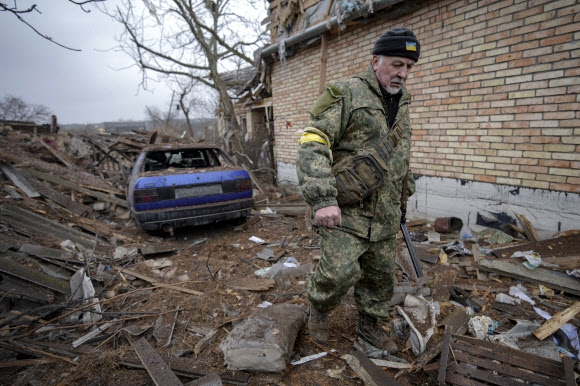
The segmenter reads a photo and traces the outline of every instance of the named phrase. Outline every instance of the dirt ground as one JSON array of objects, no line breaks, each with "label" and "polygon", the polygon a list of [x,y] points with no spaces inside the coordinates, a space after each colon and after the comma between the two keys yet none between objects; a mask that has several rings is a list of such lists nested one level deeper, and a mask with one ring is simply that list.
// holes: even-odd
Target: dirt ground
[{"label": "dirt ground", "polygon": [[[219,345],[233,327],[265,303],[308,304],[305,293],[307,276],[278,280],[265,289],[253,282],[257,272],[275,263],[256,257],[267,248],[282,262],[292,256],[302,265],[317,263],[319,237],[303,213],[296,215],[254,212],[244,225],[229,222],[179,229],[172,238],[166,234],[151,234],[136,229],[131,219],[114,218],[111,222],[105,215],[98,220],[118,232],[123,247],[137,249],[172,246],[166,253],[136,254],[133,258],[122,260],[124,267],[155,281],[142,279],[126,272],[119,274],[113,269],[105,269],[105,276],[95,276],[96,267],[90,267],[97,296],[101,301],[102,322],[113,322],[112,326],[96,337],[76,347],[71,343],[87,334],[95,324],[73,323],[59,316],[79,308],[75,303],[34,323],[24,320],[22,325],[4,323],[0,343],[0,385],[56,385],[60,386],[87,385],[154,385],[151,376],[140,364],[130,341],[143,336],[173,369],[184,363],[199,374],[220,373],[224,384],[272,385],[364,385],[363,381],[341,357],[353,350],[357,312],[352,292],[347,295],[340,306],[331,313],[331,338],[324,346],[309,339],[306,324],[297,335],[290,361],[326,351],[326,356],[297,366],[289,365],[280,374],[254,371],[228,372]],[[478,280],[474,270],[467,270],[471,257],[452,261],[448,267],[437,264],[440,245],[417,245],[426,277],[425,287],[433,289],[436,276],[449,269],[458,271],[452,284],[464,288],[483,305],[481,315],[488,315],[499,322],[499,330],[509,330],[519,315],[505,315],[493,307],[495,293],[506,291],[517,282],[537,296],[537,285],[518,281],[499,275],[491,275]],[[514,251],[533,250],[543,256],[577,256],[580,249],[580,233],[571,234],[537,243],[514,243],[515,247],[503,246],[497,257],[508,258]],[[403,385],[437,385],[437,372],[419,368],[409,372],[388,368],[380,368]],[[296,195],[277,188],[263,180],[266,191],[255,198],[260,207],[302,203]],[[0,236],[5,243],[12,239],[13,251],[23,242],[59,249],[58,242],[48,237],[37,237],[3,226]],[[73,224],[47,201],[24,198],[17,204],[57,222]],[[411,348],[408,329],[401,337],[394,337],[399,349],[398,357],[412,363],[417,359]],[[578,297],[558,293],[547,300],[561,308],[569,307]],[[199,330],[218,330],[213,340],[196,355],[196,348],[203,338]],[[416,283],[401,268],[395,273],[400,286]],[[458,306],[443,300],[438,321],[450,314]],[[239,383],[224,380],[227,374],[245,377],[250,381]],[[420,221],[410,232],[425,232],[430,225]],[[100,261],[114,266],[112,247],[108,256],[100,256]],[[179,373],[180,379],[185,385],[196,377]],[[57,162],[46,151],[37,151],[46,161]],[[534,310],[530,306],[521,305],[522,318]],[[0,205],[15,205],[8,196],[0,198]],[[428,349],[443,333],[437,328]],[[443,235],[448,241],[457,240],[458,235]],[[393,326],[384,322],[383,328],[390,333]],[[190,293],[170,288],[171,285],[187,289]],[[399,239],[399,252],[405,248],[403,240]],[[252,242],[251,237],[262,239],[263,243]],[[41,325],[47,325],[48,329],[35,331]],[[394,319],[398,316],[394,308],[391,313]],[[7,363],[20,361],[16,367]],[[26,341],[27,349],[19,345]],[[152,263],[162,264],[155,268]]]},{"label": "dirt ground", "polygon": [[[303,264],[316,263],[318,237],[314,230],[310,230],[304,218],[284,216],[259,216],[259,220],[242,231],[232,222],[178,230],[174,239],[133,230],[134,236],[145,242],[178,242],[186,247],[176,252],[149,256],[148,259],[169,258],[176,268],[175,277],[186,274],[190,280],[186,287],[204,293],[196,296],[161,288],[152,290],[136,291],[139,287],[150,288],[148,284],[136,280],[128,287],[119,286],[129,295],[118,297],[104,307],[106,311],[120,311],[129,309],[132,314],[121,312],[125,319],[140,312],[150,312],[154,315],[127,322],[123,326],[136,325],[143,329],[150,328],[144,334],[159,353],[171,358],[178,354],[205,369],[206,373],[227,371],[218,345],[232,327],[230,320],[247,316],[262,302],[307,304],[305,293],[305,277],[279,283],[272,289],[265,291],[235,290],[228,284],[239,279],[254,277],[257,270],[272,264],[254,257],[266,247],[274,250],[275,256],[283,253],[281,260],[291,256]],[[126,336],[112,328],[104,336],[110,338],[108,342],[96,341],[83,348],[87,353],[79,357],[74,366],[63,361],[12,371],[6,369],[0,370],[0,385],[153,385],[146,370],[122,365],[126,358],[135,356]],[[320,359],[297,366],[288,365],[285,371],[278,373],[248,372],[251,376],[250,385],[360,385],[364,384],[339,356],[352,352],[357,314],[353,296],[349,294],[331,316],[331,338],[327,344],[319,345],[309,339],[306,325],[300,332],[295,343],[292,360],[325,351],[333,353]],[[152,336],[155,323],[162,312],[166,321],[172,319],[178,309],[172,342],[167,346],[165,341],[158,341]],[[193,352],[195,345],[202,339],[187,328],[194,325],[218,329],[219,333],[210,345],[196,358]],[[397,379],[403,385],[431,385],[433,375],[420,371],[408,373]],[[88,332],[80,327],[72,330],[61,330],[51,342],[63,344],[70,348],[70,342]],[[399,357],[412,362],[415,358],[407,342],[396,338],[400,350]],[[573,244],[553,240],[547,250],[566,254],[577,250],[555,251],[554,246],[569,246]],[[131,268],[147,275],[153,275],[143,260]],[[455,284],[477,285],[477,279],[459,277]],[[258,244],[248,239],[253,236],[263,239],[266,244]],[[508,286],[510,279],[498,280],[497,287]],[[397,279],[402,283],[409,280],[398,270]],[[442,317],[451,310],[451,305],[442,308]],[[394,378],[398,370],[383,369]],[[184,383],[192,380],[182,376]],[[573,235],[576,244],[580,238]],[[423,264],[428,271],[429,264]]]}]

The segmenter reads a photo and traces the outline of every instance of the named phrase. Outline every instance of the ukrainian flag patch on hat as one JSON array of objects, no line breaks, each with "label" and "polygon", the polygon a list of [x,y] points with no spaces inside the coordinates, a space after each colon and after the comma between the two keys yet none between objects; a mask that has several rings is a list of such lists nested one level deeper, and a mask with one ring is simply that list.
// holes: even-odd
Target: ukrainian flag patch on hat
[{"label": "ukrainian flag patch on hat", "polygon": [[415,42],[406,42],[406,50],[409,51],[417,51],[417,47]]}]

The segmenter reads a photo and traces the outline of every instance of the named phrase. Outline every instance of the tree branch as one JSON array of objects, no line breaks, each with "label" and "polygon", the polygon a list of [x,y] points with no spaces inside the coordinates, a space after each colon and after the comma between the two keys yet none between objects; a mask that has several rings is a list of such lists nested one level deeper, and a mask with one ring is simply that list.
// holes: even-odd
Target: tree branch
[{"label": "tree branch", "polygon": [[[0,3],[0,12],[8,12],[12,14],[21,22],[31,29],[38,35],[54,44],[66,49],[73,51],[82,51],[79,49],[77,49],[66,46],[56,41],[51,37],[43,33],[38,30],[31,24],[26,21],[20,14],[25,14],[30,13],[34,11],[41,13],[38,9],[36,4],[31,5],[28,9],[19,9],[15,2],[15,7],[10,7],[4,3]],[[74,4],[79,6],[85,12],[90,12],[90,10],[86,10],[83,6],[90,3],[101,2],[107,0],[86,0],[82,1],[68,0],[70,2]]]}]

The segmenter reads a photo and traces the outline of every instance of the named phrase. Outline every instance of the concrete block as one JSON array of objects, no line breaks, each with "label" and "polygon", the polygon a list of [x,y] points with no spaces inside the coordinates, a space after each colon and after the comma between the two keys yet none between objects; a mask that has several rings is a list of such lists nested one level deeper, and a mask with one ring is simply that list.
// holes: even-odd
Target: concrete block
[{"label": "concrete block", "polygon": [[280,372],[284,370],[291,354],[298,333],[307,319],[307,307],[305,306],[284,303],[257,310],[243,322],[237,325],[221,343],[219,348],[223,351],[225,363],[230,370],[244,370],[274,372]]}]

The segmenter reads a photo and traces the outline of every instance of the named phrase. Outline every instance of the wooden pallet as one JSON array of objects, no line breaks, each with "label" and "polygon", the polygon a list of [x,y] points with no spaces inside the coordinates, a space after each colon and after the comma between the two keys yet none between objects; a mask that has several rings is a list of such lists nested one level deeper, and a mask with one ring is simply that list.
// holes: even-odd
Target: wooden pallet
[{"label": "wooden pallet", "polygon": [[438,380],[440,385],[474,386],[495,385],[529,385],[533,384],[551,386],[575,386],[573,364],[572,359],[565,357],[561,362],[504,346],[491,342],[464,336],[453,335],[450,329],[446,329],[440,358]]}]

